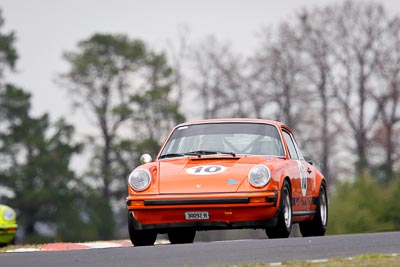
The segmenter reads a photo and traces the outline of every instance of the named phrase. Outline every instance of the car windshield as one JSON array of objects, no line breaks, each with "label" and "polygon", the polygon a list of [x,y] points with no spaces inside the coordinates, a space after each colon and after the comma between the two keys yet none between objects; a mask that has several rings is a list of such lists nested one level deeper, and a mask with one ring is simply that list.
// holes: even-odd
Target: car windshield
[{"label": "car windshield", "polygon": [[197,155],[225,154],[235,156],[236,154],[253,155],[267,155],[271,156],[284,157],[283,145],[278,130],[275,126],[269,124],[255,123],[206,123],[202,124],[196,124],[179,127],[172,133],[158,158],[190,156]]}]

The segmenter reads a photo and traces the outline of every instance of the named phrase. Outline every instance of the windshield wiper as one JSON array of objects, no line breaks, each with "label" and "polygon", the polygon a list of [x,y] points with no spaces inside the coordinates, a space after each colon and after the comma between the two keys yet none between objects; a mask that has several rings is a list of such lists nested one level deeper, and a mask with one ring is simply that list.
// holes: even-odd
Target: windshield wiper
[{"label": "windshield wiper", "polygon": [[183,153],[173,153],[165,154],[160,156],[159,159],[172,158],[176,157],[193,156],[202,157],[200,156],[209,155],[222,154],[231,155],[236,158],[236,154],[233,152],[216,151],[202,150],[197,150],[199,151],[194,151]]},{"label": "windshield wiper", "polygon": [[159,159],[170,158],[178,157],[182,157],[186,155],[182,153],[168,153],[170,154],[166,154],[159,156]]},{"label": "windshield wiper", "polygon": [[232,155],[234,157],[237,155],[233,152],[217,151],[201,150],[197,150],[199,151],[193,151],[185,153],[185,155],[194,155],[200,157],[203,155],[207,155],[222,154]]}]

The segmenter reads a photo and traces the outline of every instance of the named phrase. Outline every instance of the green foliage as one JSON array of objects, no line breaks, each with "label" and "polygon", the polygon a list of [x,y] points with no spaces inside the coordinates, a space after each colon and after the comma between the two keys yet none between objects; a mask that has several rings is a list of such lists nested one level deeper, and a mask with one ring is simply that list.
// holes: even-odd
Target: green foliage
[{"label": "green foliage", "polygon": [[[13,70],[18,57],[17,52],[14,46],[15,40],[15,36],[14,32],[10,32],[12,33],[0,33],[0,78],[2,78],[4,69],[9,68],[7,69]],[[4,21],[2,15],[2,11],[0,8],[0,31],[4,24]]]},{"label": "green foliage", "polygon": [[37,229],[38,223],[45,225],[49,229],[53,229],[61,240],[68,238],[62,228],[71,229],[72,225],[80,221],[80,205],[76,201],[79,197],[80,193],[74,186],[77,182],[76,176],[70,168],[70,160],[73,155],[80,152],[81,144],[72,142],[74,128],[61,119],[52,125],[47,114],[36,117],[30,116],[30,94],[12,85],[8,85],[0,91],[0,156],[2,160],[0,167],[0,174],[1,178],[0,185],[10,190],[14,196],[3,200],[18,211],[18,223],[25,235],[25,241],[35,241],[43,239]]},{"label": "green foliage", "polygon": [[328,234],[362,233],[367,232],[387,231],[395,229],[395,220],[391,219],[393,212],[393,202],[397,202],[394,193],[390,194],[391,189],[386,188],[370,177],[366,175],[357,177],[354,182],[344,181],[346,182],[337,182],[334,186],[329,205],[329,219]]},{"label": "green foliage", "polygon": [[400,203],[399,199],[400,193],[400,173],[398,173],[396,179],[394,179],[389,186],[388,191],[389,200],[387,205],[385,209],[386,214],[386,219],[389,221],[393,222],[395,230],[400,230]]},{"label": "green foliage", "polygon": [[[75,105],[91,119],[97,128],[97,132],[88,138],[91,140],[91,161],[83,179],[87,185],[94,185],[105,201],[102,206],[107,207],[111,206],[112,201],[123,203],[123,199],[126,195],[126,178],[131,170],[138,164],[140,153],[145,152],[155,155],[161,141],[172,127],[178,122],[182,121],[183,117],[178,110],[178,104],[171,99],[172,83],[172,70],[168,65],[165,55],[148,49],[143,41],[130,38],[121,34],[96,34],[80,42],[76,51],[65,52],[64,57],[70,66],[69,70],[61,76]],[[104,239],[111,238],[113,231],[113,218],[118,218],[117,212],[122,211],[126,219],[126,207],[121,204],[114,210],[107,208],[98,210],[99,226],[104,222],[105,229],[99,231]]]},{"label": "green foliage", "polygon": [[[77,51],[64,53],[64,57],[70,65],[69,71],[62,75],[74,103],[88,114],[94,121],[101,139],[92,136],[92,140],[96,140],[92,155],[93,168],[87,171],[94,177],[101,177],[106,198],[119,193],[126,188],[116,188],[117,192],[108,192],[111,190],[108,186],[120,171],[132,168],[132,160],[123,157],[125,148],[120,145],[134,142],[135,146],[141,142],[146,143],[151,140],[162,140],[170,128],[184,119],[178,110],[178,104],[171,99],[172,81],[171,75],[172,70],[168,65],[165,55],[149,50],[141,40],[131,39],[125,35],[119,34],[96,34],[85,40],[79,42]],[[120,136],[121,128],[126,133],[129,128],[133,129],[129,135],[132,140],[125,143],[126,139]],[[125,180],[127,173],[118,177]],[[136,151],[131,151],[130,159],[134,153],[138,157]],[[152,146],[148,152],[155,152]]]},{"label": "green foliage", "polygon": [[107,200],[103,199],[99,193],[92,190],[87,190],[84,194],[80,194],[72,201],[71,205],[74,205],[79,212],[77,215],[73,211],[60,217],[59,228],[60,241],[61,240],[65,242],[71,241],[106,240],[111,240],[114,236],[113,228],[115,229],[113,217],[109,217],[112,212],[111,207]]}]

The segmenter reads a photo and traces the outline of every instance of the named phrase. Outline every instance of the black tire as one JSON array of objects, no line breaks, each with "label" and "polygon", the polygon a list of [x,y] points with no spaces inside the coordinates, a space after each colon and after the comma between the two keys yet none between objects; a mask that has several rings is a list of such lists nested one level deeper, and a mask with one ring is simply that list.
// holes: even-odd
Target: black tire
[{"label": "black tire", "polygon": [[15,245],[16,243],[15,239],[16,240],[15,236],[14,235],[14,238],[8,243],[0,243],[0,248],[4,247],[8,245]]},{"label": "black tire", "polygon": [[266,227],[266,233],[269,239],[281,238],[285,238],[289,237],[292,227],[292,215],[291,194],[291,190],[288,182],[285,180],[282,186],[280,200],[280,204],[278,213],[277,224],[273,227]]},{"label": "black tire", "polygon": [[327,228],[328,220],[328,200],[325,185],[321,184],[317,203],[316,214],[312,221],[304,222],[300,223],[300,231],[303,237],[316,236],[324,236]]},{"label": "black tire", "polygon": [[136,230],[134,227],[134,220],[130,212],[128,215],[128,227],[130,239],[131,241],[134,246],[149,246],[154,245],[155,242],[157,237],[157,233],[155,231],[149,230]]},{"label": "black tire", "polygon": [[196,231],[193,229],[173,229],[168,232],[168,237],[171,244],[178,244],[193,243],[195,237]]}]

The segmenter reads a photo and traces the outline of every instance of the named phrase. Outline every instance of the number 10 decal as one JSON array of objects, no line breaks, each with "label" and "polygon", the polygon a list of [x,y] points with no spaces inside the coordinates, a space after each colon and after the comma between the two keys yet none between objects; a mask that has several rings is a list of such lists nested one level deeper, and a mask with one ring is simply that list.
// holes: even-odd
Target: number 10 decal
[{"label": "number 10 decal", "polygon": [[197,166],[189,168],[185,171],[189,174],[196,175],[211,175],[220,173],[225,171],[226,169],[226,167],[218,165],[204,165],[200,166]]}]

